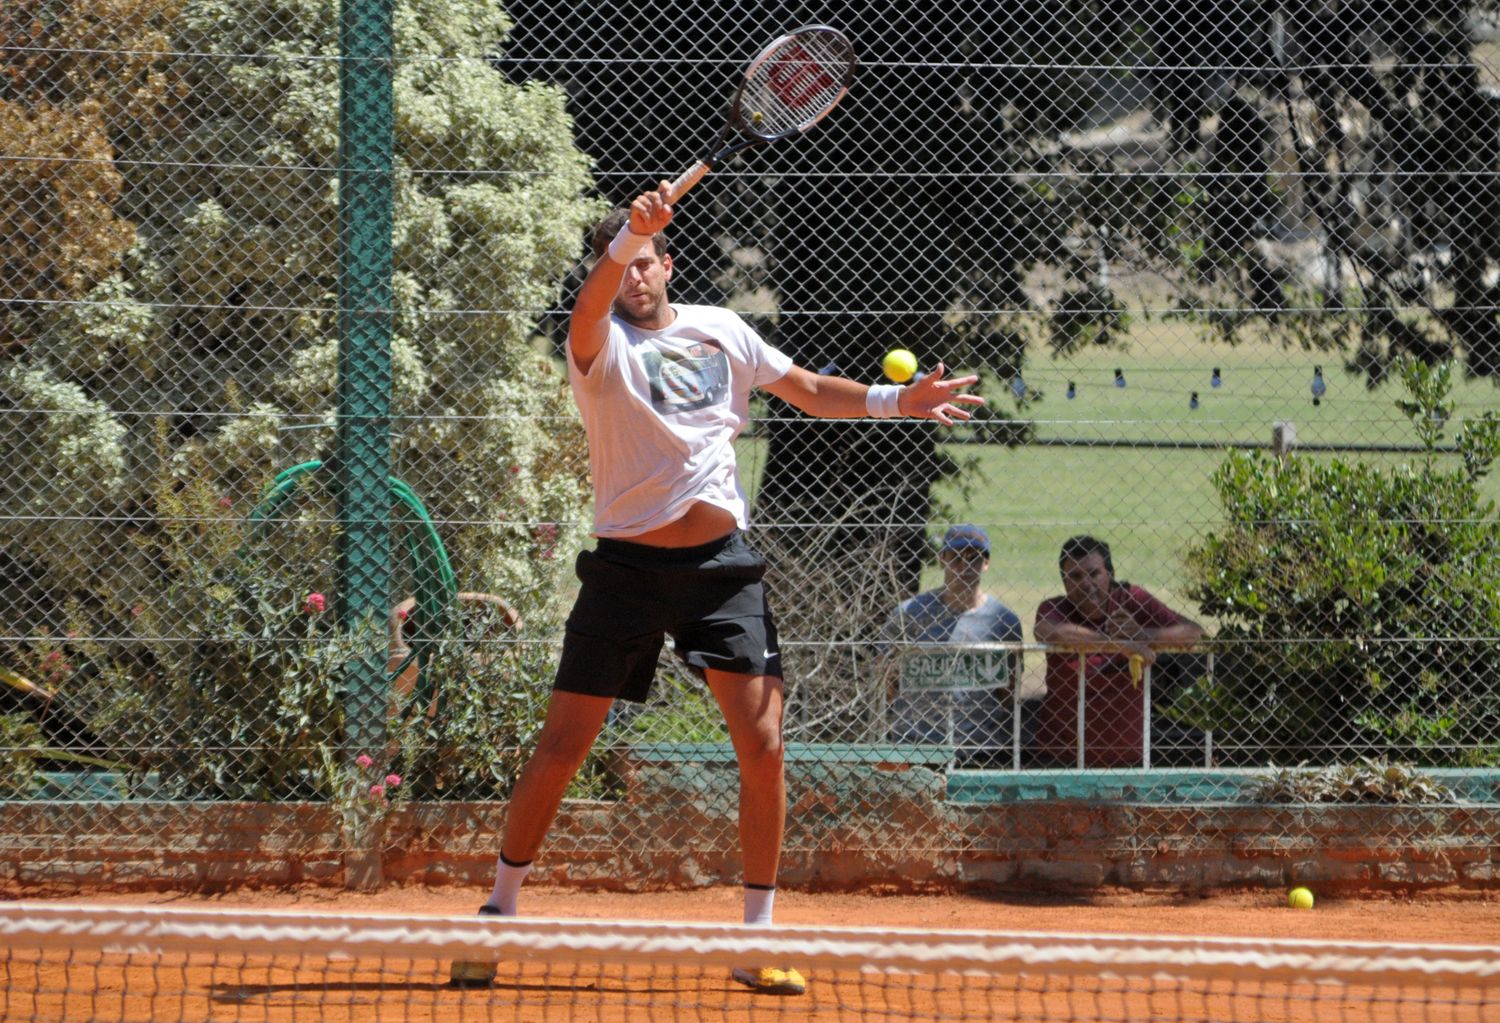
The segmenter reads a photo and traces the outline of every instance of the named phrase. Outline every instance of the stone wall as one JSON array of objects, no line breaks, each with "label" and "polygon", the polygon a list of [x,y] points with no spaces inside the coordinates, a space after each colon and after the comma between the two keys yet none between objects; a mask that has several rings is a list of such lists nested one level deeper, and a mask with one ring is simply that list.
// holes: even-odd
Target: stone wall
[{"label": "stone wall", "polygon": [[[781,883],[811,889],[1085,891],[1105,887],[1201,890],[1316,883],[1321,891],[1392,891],[1441,886],[1500,888],[1500,804],[1476,802],[1414,808],[1366,805],[1263,806],[1224,802],[1195,805],[1072,799],[955,800],[941,768],[894,762],[794,763],[789,771],[789,819]],[[336,815],[327,805],[140,802],[0,802],[0,888],[14,894],[87,888],[215,890],[242,886],[490,883],[505,809],[501,803],[414,804],[398,807],[388,819],[379,857],[346,856]],[[693,887],[737,882],[736,776],[731,763],[644,762],[625,771],[625,798],[614,802],[566,802],[533,877],[543,882],[618,889]]]}]

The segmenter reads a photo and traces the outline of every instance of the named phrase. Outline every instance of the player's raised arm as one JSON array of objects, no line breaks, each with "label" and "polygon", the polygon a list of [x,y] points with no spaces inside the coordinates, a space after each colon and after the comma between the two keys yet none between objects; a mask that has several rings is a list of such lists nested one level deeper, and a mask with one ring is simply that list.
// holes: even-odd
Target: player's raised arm
[{"label": "player's raised arm", "polygon": [[627,221],[594,264],[579,292],[570,317],[568,343],[573,360],[586,374],[607,339],[612,308],[622,286],[638,261],[652,259],[654,255],[652,237],[668,225],[673,211],[664,198],[668,182],[663,181],[659,189],[643,193],[632,202]]},{"label": "player's raised arm", "polygon": [[870,386],[844,377],[818,375],[795,365],[785,376],[762,388],[802,411],[821,418],[907,417],[932,419],[944,425],[972,418],[965,407],[985,404],[982,396],[961,391],[977,382],[978,377],[974,375],[945,379],[946,369],[940,363],[935,370],[914,383],[903,386],[889,385]]}]

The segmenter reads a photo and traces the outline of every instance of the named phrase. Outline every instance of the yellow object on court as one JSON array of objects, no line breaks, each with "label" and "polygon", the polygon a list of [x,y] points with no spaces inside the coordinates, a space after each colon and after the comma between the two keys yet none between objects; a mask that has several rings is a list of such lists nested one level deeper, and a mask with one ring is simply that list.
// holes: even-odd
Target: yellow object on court
[{"label": "yellow object on court", "polygon": [[1133,686],[1139,688],[1143,678],[1144,658],[1138,654],[1129,656],[1129,670]]},{"label": "yellow object on court", "polygon": [[1288,893],[1288,907],[1295,909],[1311,909],[1314,905],[1314,896],[1307,887],[1295,887]]},{"label": "yellow object on court", "polygon": [[882,368],[886,377],[896,383],[903,383],[911,379],[917,371],[918,362],[915,356],[911,351],[897,348],[892,350],[885,355],[882,361]]},{"label": "yellow object on court", "polygon": [[762,967],[757,969],[735,968],[731,974],[733,979],[760,994],[783,995],[800,995],[806,991],[806,981],[797,970],[788,968]]}]

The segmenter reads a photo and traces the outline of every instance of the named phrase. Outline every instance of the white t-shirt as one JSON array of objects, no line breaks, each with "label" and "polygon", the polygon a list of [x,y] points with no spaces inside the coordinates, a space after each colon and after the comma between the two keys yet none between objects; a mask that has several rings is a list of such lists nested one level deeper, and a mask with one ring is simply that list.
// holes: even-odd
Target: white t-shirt
[{"label": "white t-shirt", "polygon": [[741,528],[749,524],[747,500],[738,478],[733,442],[748,421],[750,390],[782,378],[792,366],[792,360],[769,345],[734,312],[714,306],[672,305],[676,317],[669,326],[656,332],[639,329],[612,315],[607,340],[585,375],[569,357],[570,382],[588,437],[595,496],[594,535],[627,539],[669,523],[680,517],[694,500],[730,510]]}]

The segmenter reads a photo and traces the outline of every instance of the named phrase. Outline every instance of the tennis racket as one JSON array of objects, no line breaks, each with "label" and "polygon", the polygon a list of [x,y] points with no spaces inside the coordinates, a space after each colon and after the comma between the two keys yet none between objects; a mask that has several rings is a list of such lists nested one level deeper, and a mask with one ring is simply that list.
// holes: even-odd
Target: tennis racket
[{"label": "tennis racket", "polygon": [[852,44],[841,31],[824,25],[804,25],[776,39],[750,62],[736,91],[725,124],[711,155],[701,159],[670,184],[666,201],[673,204],[702,180],[712,167],[730,156],[753,147],[802,134],[822,120],[845,97],[857,65]]}]

